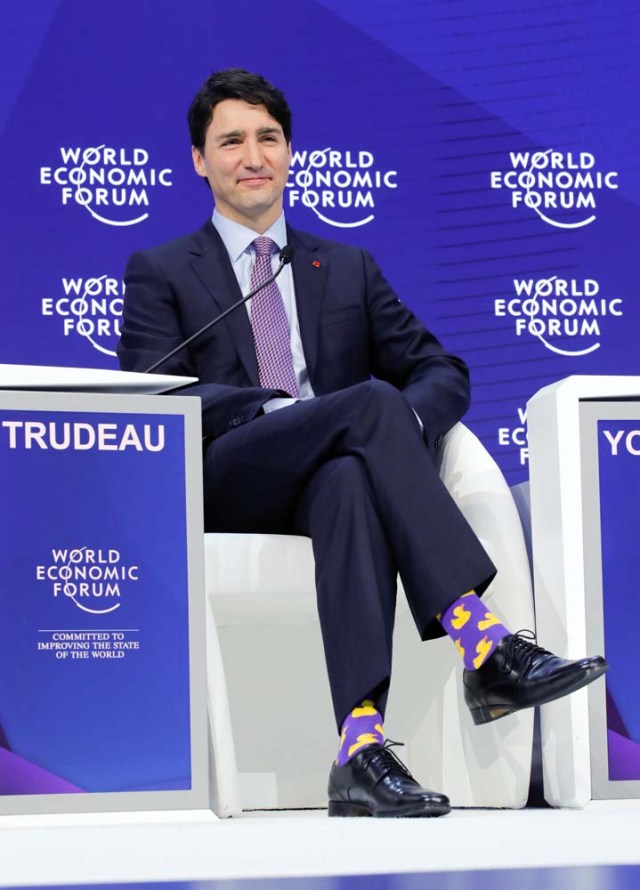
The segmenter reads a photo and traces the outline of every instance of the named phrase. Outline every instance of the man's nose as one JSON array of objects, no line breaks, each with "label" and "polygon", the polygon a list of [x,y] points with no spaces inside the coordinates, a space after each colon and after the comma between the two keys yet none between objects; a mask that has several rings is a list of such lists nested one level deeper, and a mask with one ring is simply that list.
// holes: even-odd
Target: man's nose
[{"label": "man's nose", "polygon": [[245,166],[252,169],[259,169],[263,164],[262,152],[258,141],[248,140],[244,144],[244,152],[243,161]]}]

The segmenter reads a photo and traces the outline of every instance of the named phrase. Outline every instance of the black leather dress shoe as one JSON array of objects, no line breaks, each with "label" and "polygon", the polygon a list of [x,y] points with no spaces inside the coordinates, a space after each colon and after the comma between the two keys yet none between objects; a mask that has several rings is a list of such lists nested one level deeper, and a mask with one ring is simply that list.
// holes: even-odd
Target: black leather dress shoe
[{"label": "black leather dress shoe", "polygon": [[547,703],[569,694],[587,685],[606,672],[608,664],[601,656],[590,657],[574,661],[560,658],[533,643],[534,635],[530,639],[523,635],[529,633],[521,631],[504,638],[482,666],[476,671],[464,671],[463,677],[465,701],[470,709],[475,725],[483,724],[500,718],[519,710]]},{"label": "black leather dress shoe", "polygon": [[329,796],[328,815],[333,817],[358,816],[391,817],[427,817],[444,815],[450,812],[450,803],[445,795],[423,789],[389,747],[400,743],[387,741],[384,745],[369,745],[357,754],[344,766],[333,765],[330,773],[328,790]]}]

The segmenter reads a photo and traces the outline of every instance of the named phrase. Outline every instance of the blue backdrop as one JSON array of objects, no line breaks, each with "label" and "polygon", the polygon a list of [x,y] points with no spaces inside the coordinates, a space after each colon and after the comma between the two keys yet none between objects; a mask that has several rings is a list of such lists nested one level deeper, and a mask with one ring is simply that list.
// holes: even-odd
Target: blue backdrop
[{"label": "blue backdrop", "polygon": [[217,67],[240,66],[261,72],[285,90],[294,111],[294,160],[285,207],[292,225],[369,248],[404,301],[471,367],[475,399],[467,421],[497,458],[511,484],[527,478],[524,403],[541,386],[572,373],[634,373],[639,307],[636,297],[640,219],[639,121],[636,110],[640,71],[640,11],[632,0],[575,0],[507,5],[496,0],[292,0],[213,2],[185,6],[177,0],[112,0],[107,4],[88,4],[82,0],[4,0],[0,9],[0,128],[2,292],[1,361],[116,367],[114,351],[122,294],[121,275],[129,252],[197,229],[211,212],[209,193],[192,170],[185,109],[204,78]]}]

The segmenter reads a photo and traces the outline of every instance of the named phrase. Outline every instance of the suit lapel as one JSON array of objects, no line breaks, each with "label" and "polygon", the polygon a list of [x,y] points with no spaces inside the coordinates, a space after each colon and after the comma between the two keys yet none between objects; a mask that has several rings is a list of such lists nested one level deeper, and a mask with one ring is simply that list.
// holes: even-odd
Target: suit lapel
[{"label": "suit lapel", "polygon": [[[219,312],[223,312],[240,299],[242,295],[229,257],[223,242],[212,223],[208,221],[203,228],[195,234],[190,250],[192,267],[218,308]],[[250,321],[246,309],[238,306],[224,321],[253,386],[259,386],[259,376]]]},{"label": "suit lapel", "polygon": [[318,346],[319,324],[326,284],[327,269],[317,244],[310,236],[295,231],[288,227],[289,241],[294,250],[292,264],[298,316],[306,363],[311,383],[313,387],[318,358]]}]

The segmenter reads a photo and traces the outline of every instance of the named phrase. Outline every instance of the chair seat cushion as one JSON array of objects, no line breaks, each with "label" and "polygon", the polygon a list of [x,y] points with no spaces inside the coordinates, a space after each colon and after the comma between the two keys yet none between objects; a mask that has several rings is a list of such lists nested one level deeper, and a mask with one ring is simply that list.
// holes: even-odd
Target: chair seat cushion
[{"label": "chair seat cushion", "polygon": [[215,594],[214,611],[218,625],[257,623],[297,624],[317,621],[314,561],[311,540],[306,537],[290,535],[216,533],[205,535],[205,574],[207,595],[213,599]]}]

